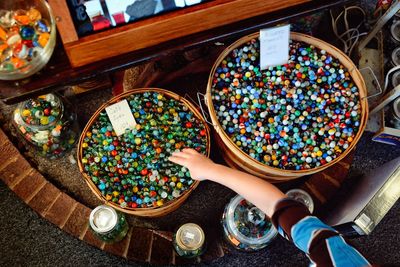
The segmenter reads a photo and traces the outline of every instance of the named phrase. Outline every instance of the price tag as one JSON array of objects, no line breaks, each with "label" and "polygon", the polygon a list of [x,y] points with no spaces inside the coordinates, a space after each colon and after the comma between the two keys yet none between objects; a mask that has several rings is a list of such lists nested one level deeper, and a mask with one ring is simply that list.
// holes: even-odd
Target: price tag
[{"label": "price tag", "polygon": [[289,54],[290,25],[284,25],[286,26],[281,26],[260,30],[260,66],[262,70],[275,66],[285,64],[288,62]]},{"label": "price tag", "polygon": [[106,107],[106,112],[110,120],[114,130],[118,136],[122,135],[125,131],[127,129],[133,129],[136,125],[137,124],[134,118],[130,108],[126,99],[117,103],[110,106]]}]

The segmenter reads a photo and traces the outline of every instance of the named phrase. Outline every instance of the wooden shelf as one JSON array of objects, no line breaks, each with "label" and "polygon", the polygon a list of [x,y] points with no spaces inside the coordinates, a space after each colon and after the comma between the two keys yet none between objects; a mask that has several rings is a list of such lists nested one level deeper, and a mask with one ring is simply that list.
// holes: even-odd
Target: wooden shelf
[{"label": "wooden shelf", "polygon": [[290,19],[307,15],[319,11],[337,6],[341,6],[354,1],[346,0],[338,0],[334,1],[324,0],[313,1],[299,1],[304,4],[299,5],[285,6],[285,8],[278,11],[252,17],[225,25],[179,37],[163,42],[149,45],[131,52],[115,56],[74,68],[70,63],[67,54],[67,45],[63,45],[60,39],[53,55],[49,63],[40,73],[36,74],[28,79],[15,82],[5,81],[0,81],[0,99],[7,104],[13,104],[36,95],[46,93],[60,89],[64,86],[77,84],[100,75],[106,75],[113,72],[131,67],[152,60],[156,60],[174,52],[220,42],[227,44],[245,35]]}]

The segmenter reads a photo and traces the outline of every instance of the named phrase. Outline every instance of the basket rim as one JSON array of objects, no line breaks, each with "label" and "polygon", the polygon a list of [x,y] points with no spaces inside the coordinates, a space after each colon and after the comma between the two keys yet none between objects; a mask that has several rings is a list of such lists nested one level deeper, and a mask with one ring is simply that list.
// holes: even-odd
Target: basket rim
[{"label": "basket rim", "polygon": [[185,200],[192,191],[199,185],[200,181],[192,179],[194,180],[191,186],[176,198],[168,201],[163,206],[154,207],[136,208],[126,207],[124,208],[117,204],[106,199],[92,181],[88,174],[84,170],[82,162],[83,152],[82,144],[87,132],[94,122],[99,116],[99,114],[105,110],[105,108],[122,100],[128,96],[148,92],[155,92],[162,93],[180,102],[183,102],[195,115],[203,124],[207,134],[206,154],[208,158],[210,155],[210,147],[211,145],[210,130],[204,118],[191,102],[185,98],[173,92],[163,89],[150,87],[152,88],[140,88],[129,90],[117,96],[113,97],[99,107],[89,120],[82,131],[78,144],[77,155],[77,159],[79,170],[88,186],[99,199],[106,204],[112,206],[121,211],[133,214],[143,212],[162,211],[175,206],[179,200]]},{"label": "basket rim", "polygon": [[[206,97],[207,105],[214,128],[226,146],[231,147],[233,146],[234,152],[237,153],[249,163],[253,164],[258,170],[269,170],[272,172],[280,172],[282,176],[282,180],[286,181],[294,179],[284,176],[297,175],[305,175],[317,172],[325,169],[340,161],[355,147],[364,131],[366,126],[366,120],[368,117],[368,104],[366,96],[367,94],[366,86],[361,74],[351,59],[340,50],[334,46],[320,39],[304,34],[295,32],[291,32],[290,37],[292,40],[305,42],[325,51],[334,56],[335,58],[342,57],[346,62],[340,61],[341,64],[346,67],[353,81],[357,86],[359,91],[359,99],[362,115],[361,113],[359,130],[347,149],[336,158],[330,162],[317,167],[303,170],[289,170],[272,167],[262,163],[256,160],[243,151],[233,142],[222,128],[220,122],[216,117],[216,113],[213,104],[211,94],[215,70],[231,51],[251,40],[259,38],[259,31],[245,36],[239,39],[226,48],[219,56],[211,69],[207,85]],[[320,45],[326,46],[321,49]]]}]

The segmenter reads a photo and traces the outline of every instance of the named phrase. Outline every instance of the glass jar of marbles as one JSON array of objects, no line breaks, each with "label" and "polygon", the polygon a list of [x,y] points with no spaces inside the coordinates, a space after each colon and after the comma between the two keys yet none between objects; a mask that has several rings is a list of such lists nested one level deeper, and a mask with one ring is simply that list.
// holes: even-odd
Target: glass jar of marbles
[{"label": "glass jar of marbles", "polygon": [[222,223],[224,232],[224,236],[227,241],[237,249],[247,251],[256,251],[264,248],[277,236],[277,231],[267,216],[262,211],[239,195],[237,195],[229,202],[225,208],[222,218]]},{"label": "glass jar of marbles", "polygon": [[129,229],[129,226],[124,215],[111,207],[104,205],[102,205],[95,208],[91,213],[89,219],[89,224],[90,228],[97,238],[105,242],[109,243],[113,243],[121,241],[127,234]]},{"label": "glass jar of marbles", "polygon": [[79,135],[79,127],[76,119],[77,117],[75,113],[71,111],[71,108],[63,103],[62,99],[54,94],[46,94],[38,97],[34,99],[30,99],[18,105],[14,112],[13,123],[16,127],[18,131],[30,144],[34,146],[40,155],[53,158],[63,155],[67,151],[74,146]]},{"label": "glass jar of marbles", "polygon": [[205,250],[205,235],[202,229],[199,225],[192,223],[188,223],[181,226],[174,235],[173,241],[173,245],[176,253],[180,256],[186,258],[193,258],[199,256],[203,254]]}]

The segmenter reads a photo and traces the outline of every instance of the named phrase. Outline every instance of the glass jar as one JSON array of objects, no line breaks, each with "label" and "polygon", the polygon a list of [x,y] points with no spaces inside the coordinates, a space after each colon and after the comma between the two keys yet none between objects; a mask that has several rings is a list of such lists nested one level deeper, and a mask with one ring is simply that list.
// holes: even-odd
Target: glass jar
[{"label": "glass jar", "polygon": [[309,209],[310,213],[313,213],[314,209],[314,203],[312,197],[305,191],[301,189],[292,189],[288,191],[287,190],[286,194],[288,197],[300,202],[303,204]]},{"label": "glass jar", "polygon": [[235,196],[237,197],[232,198],[225,208],[222,218],[222,222],[225,239],[238,250],[255,251],[265,248],[277,235],[277,231],[267,216],[262,211],[239,195]]},{"label": "glass jar", "polygon": [[104,205],[102,205],[95,208],[91,213],[89,219],[89,224],[91,229],[96,236],[103,241],[108,243],[112,243],[120,241],[125,237],[129,229],[129,226],[124,215],[111,207]]},{"label": "glass jar", "polygon": [[205,249],[205,237],[204,233],[202,229],[199,225],[192,223],[188,223],[181,226],[177,231],[174,236],[173,241],[173,245],[176,252],[179,256],[187,258],[193,258],[199,256],[203,254]]},{"label": "glass jar", "polygon": [[54,158],[62,155],[76,144],[79,134],[79,127],[76,118],[76,114],[65,108],[64,104],[60,97],[53,94],[41,95],[35,99],[30,99],[19,104],[14,113],[13,123],[21,135],[32,145],[36,148],[40,155]]},{"label": "glass jar", "polygon": [[391,108],[389,112],[389,120],[392,126],[397,129],[400,129],[400,97],[397,97],[392,103]]}]

